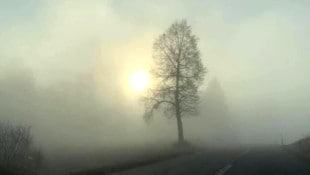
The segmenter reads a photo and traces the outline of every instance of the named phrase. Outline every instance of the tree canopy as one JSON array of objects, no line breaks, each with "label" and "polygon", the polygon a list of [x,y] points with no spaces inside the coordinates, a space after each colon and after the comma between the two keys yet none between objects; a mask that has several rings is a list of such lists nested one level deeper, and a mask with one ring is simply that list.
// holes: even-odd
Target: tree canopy
[{"label": "tree canopy", "polygon": [[145,105],[145,119],[148,120],[153,116],[153,112],[160,107],[165,111],[166,116],[176,116],[179,136],[179,141],[184,141],[182,121],[181,118],[185,116],[197,114],[197,105],[199,101],[198,91],[198,87],[202,84],[206,70],[202,63],[200,56],[201,55],[197,45],[198,38],[194,35],[193,36],[191,28],[187,23],[185,19],[174,23],[162,34],[155,40],[153,47],[153,55],[154,65],[151,72],[154,80],[156,82],[154,87],[150,89],[144,99]]}]

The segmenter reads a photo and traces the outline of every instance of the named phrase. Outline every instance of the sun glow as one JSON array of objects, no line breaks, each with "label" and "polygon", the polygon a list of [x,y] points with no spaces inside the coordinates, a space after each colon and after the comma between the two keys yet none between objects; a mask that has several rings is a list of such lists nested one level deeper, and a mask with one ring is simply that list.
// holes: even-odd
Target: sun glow
[{"label": "sun glow", "polygon": [[143,92],[147,87],[149,83],[149,78],[148,74],[144,71],[137,71],[133,73],[132,73],[130,77],[130,85],[133,90],[137,92]]}]

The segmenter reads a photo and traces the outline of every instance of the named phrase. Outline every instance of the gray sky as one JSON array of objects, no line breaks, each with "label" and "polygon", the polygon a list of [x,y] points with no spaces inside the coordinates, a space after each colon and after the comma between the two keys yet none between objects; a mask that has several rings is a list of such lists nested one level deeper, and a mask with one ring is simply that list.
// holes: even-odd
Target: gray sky
[{"label": "gray sky", "polygon": [[[105,110],[103,114],[107,114],[114,116],[127,116],[128,121],[138,121],[142,111],[139,107],[136,94],[128,90],[128,76],[131,72],[141,69],[146,70],[150,68],[152,43],[157,36],[176,20],[185,18],[192,27],[194,32],[200,39],[199,44],[202,54],[202,58],[209,72],[206,78],[206,82],[202,90],[206,89],[207,82],[214,77],[218,79],[225,94],[228,104],[237,127],[243,140],[276,142],[279,135],[282,131],[290,142],[310,133],[308,125],[310,121],[310,81],[308,77],[310,73],[310,23],[308,23],[310,2],[306,0],[294,1],[285,0],[281,1],[262,0],[258,1],[235,0],[191,1],[145,1],[141,0],[125,1],[83,1],[79,0],[65,1],[48,1],[30,0],[26,1],[8,0],[0,2],[0,73],[3,79],[14,72],[25,69],[33,75],[36,86],[43,88],[45,93],[52,93],[46,90],[71,82],[70,87],[74,88],[80,85],[74,85],[74,81],[92,81],[91,89],[95,91]],[[44,120],[38,117],[36,126],[44,128]],[[113,111],[116,107],[120,111],[127,111],[116,115]],[[63,117],[58,124],[65,123]],[[84,122],[82,115],[78,120]],[[92,125],[83,124],[87,127]],[[266,131],[270,137],[266,136]]]}]

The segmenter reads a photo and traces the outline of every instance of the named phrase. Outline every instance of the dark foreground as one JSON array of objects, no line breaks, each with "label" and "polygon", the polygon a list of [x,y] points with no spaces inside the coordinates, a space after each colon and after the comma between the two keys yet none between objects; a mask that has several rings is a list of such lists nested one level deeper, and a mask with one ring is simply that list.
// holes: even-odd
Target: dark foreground
[{"label": "dark foreground", "polygon": [[184,156],[137,168],[113,174],[116,175],[186,175],[190,174],[201,175],[208,175],[206,174],[215,175],[257,175],[310,175],[310,168],[308,164],[280,147],[259,147],[261,148],[256,148],[240,150],[208,151],[200,152]]}]

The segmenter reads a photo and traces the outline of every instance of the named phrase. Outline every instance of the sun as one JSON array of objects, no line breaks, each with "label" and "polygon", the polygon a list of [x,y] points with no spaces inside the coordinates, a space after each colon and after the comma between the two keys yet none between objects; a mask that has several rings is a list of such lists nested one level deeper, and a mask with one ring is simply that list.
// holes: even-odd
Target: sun
[{"label": "sun", "polygon": [[149,78],[148,74],[144,71],[140,70],[141,71],[136,71],[131,74],[130,79],[130,85],[133,90],[137,92],[143,92],[147,87],[149,82]]}]

